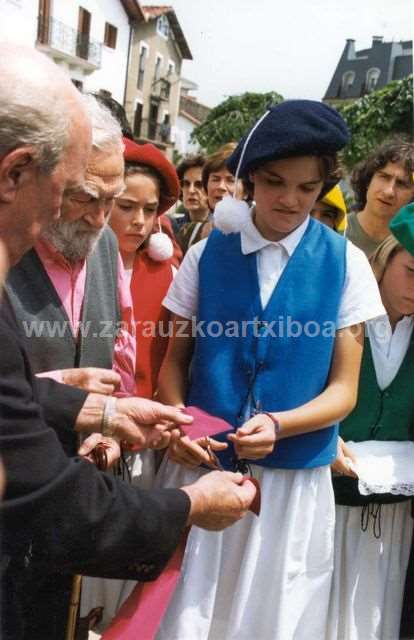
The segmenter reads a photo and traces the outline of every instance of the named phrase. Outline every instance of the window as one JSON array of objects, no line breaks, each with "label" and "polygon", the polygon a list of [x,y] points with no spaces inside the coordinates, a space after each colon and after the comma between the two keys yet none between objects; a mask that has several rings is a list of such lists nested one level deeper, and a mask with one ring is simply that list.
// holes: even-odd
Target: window
[{"label": "window", "polygon": [[154,74],[154,83],[158,81],[159,80],[161,76],[162,56],[159,54],[157,54],[156,58]]},{"label": "window", "polygon": [[377,85],[380,74],[380,70],[377,68],[372,68],[367,71],[366,78],[366,88],[367,92],[371,92],[375,90]]},{"label": "window", "polygon": [[39,43],[46,44],[49,42],[49,33],[50,27],[51,11],[50,0],[39,0],[38,23],[38,32],[37,37]]},{"label": "window", "polygon": [[82,7],[79,7],[78,22],[77,48],[76,52],[77,56],[87,60],[89,55],[89,42],[91,22],[91,13]]},{"label": "window", "polygon": [[105,23],[104,44],[105,45],[110,48],[114,49],[116,48],[117,36],[117,28],[109,23]]},{"label": "window", "polygon": [[165,79],[161,79],[160,82],[160,89],[159,94],[161,99],[166,100],[168,100],[170,95],[170,83],[169,81]]},{"label": "window", "polygon": [[169,78],[174,74],[175,70],[175,64],[173,61],[169,61],[168,65],[167,76]]},{"label": "window", "polygon": [[148,54],[148,48],[145,44],[141,44],[139,59],[138,69],[137,88],[141,90],[143,89],[144,79],[145,66],[146,58]]},{"label": "window", "polygon": [[156,27],[157,33],[166,39],[168,39],[169,35],[169,23],[168,19],[165,15],[161,15],[157,20],[157,25]]},{"label": "window", "polygon": [[141,133],[142,120],[142,116],[143,104],[137,101],[136,105],[134,117],[134,125],[133,132],[135,137],[139,137]]},{"label": "window", "polygon": [[353,71],[348,71],[343,74],[342,80],[342,84],[343,92],[346,94],[352,87],[354,83],[355,77],[355,72]]}]

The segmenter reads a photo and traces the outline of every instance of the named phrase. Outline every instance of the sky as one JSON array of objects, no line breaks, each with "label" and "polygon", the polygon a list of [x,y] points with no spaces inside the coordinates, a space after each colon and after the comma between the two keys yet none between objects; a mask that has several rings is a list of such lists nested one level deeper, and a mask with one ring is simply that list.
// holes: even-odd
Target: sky
[{"label": "sky", "polygon": [[[182,76],[198,83],[199,89],[195,94],[199,101],[209,106],[215,106],[228,96],[249,91],[264,92],[274,90],[289,98],[322,99],[348,37],[354,39],[357,50],[370,47],[373,35],[382,35],[386,41],[414,39],[414,0],[165,0],[175,11],[195,60],[183,63]],[[141,4],[158,4],[150,1]]]}]

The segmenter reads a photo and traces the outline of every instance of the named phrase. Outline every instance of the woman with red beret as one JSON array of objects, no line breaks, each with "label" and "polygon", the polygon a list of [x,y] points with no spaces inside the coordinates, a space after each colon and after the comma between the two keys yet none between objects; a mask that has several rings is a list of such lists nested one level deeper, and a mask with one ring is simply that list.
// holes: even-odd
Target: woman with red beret
[{"label": "woman with red beret", "polygon": [[[111,215],[110,224],[118,239],[120,253],[124,264],[126,275],[130,279],[135,325],[134,329],[137,342],[136,381],[136,396],[152,398],[156,391],[158,375],[168,344],[169,311],[161,305],[173,278],[173,245],[167,233],[152,233],[158,226],[160,216],[177,201],[180,190],[179,181],[174,167],[159,149],[151,144],[139,145],[124,137],[125,189],[116,200]],[[128,580],[88,579],[83,580],[81,617],[89,617],[91,626],[98,622],[95,628],[102,630],[111,620],[136,583]],[[151,488],[155,472],[155,459],[152,451],[128,454],[127,464],[131,471],[132,483],[144,488]]]},{"label": "woman with red beret", "polygon": [[179,194],[179,181],[174,167],[160,150],[151,144],[138,145],[129,139],[124,139],[125,147],[125,190],[116,200],[111,216],[110,224],[118,239],[119,247],[127,275],[130,279],[130,283],[133,302],[137,345],[136,380],[136,392],[138,396],[152,398],[156,390],[158,373],[167,347],[169,313],[161,304],[173,278],[172,261],[173,246],[169,238],[165,233],[152,234],[158,218],[177,201]]}]

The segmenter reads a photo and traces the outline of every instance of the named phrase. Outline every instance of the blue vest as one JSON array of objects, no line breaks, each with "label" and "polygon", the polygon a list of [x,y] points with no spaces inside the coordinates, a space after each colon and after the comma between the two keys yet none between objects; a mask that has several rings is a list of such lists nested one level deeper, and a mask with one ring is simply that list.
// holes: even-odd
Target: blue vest
[{"label": "blue vest", "polygon": [[[199,293],[196,337],[187,402],[224,419],[236,428],[244,422],[247,404],[252,401],[258,411],[278,412],[295,408],[315,398],[326,387],[332,359],[338,313],[346,274],[346,239],[311,218],[304,235],[285,268],[264,310],[261,304],[255,253],[242,255],[240,234],[225,236],[216,230],[210,235],[199,264]],[[253,463],[276,468],[305,468],[329,464],[335,459],[338,424],[314,432],[279,440],[272,454]],[[234,449],[230,446],[220,457],[225,468],[232,468],[234,460]]]}]

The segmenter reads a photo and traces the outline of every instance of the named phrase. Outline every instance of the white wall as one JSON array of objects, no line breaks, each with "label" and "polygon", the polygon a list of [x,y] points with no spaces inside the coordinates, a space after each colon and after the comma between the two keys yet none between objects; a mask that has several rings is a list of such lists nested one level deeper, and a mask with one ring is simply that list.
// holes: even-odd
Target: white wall
[{"label": "white wall", "polygon": [[7,41],[30,46],[34,46],[37,36],[37,24],[38,4],[38,0],[0,0],[0,41]]},{"label": "white wall", "polygon": [[[91,39],[104,43],[105,21],[116,27],[118,31],[117,36],[116,49],[102,46],[102,67],[85,78],[84,83],[85,90],[96,91],[103,89],[110,91],[115,99],[122,104],[124,99],[124,93],[126,77],[129,36],[129,27],[128,18],[119,0],[82,0],[79,4],[84,8],[92,13],[91,32]],[[76,7],[76,21],[78,8]]]},{"label": "white wall", "polygon": [[[80,5],[92,14],[90,38],[103,44],[106,21],[118,29],[116,48],[112,49],[103,45],[102,52],[101,68],[91,73],[87,74],[80,68],[70,65],[64,61],[60,63],[68,72],[71,78],[82,81],[86,91],[98,91],[104,89],[111,92],[113,96],[118,102],[123,103],[127,63],[129,35],[128,17],[123,8],[120,0],[52,0],[51,17],[76,30],[78,26],[78,14]],[[37,33],[38,0],[0,0],[0,40],[6,40],[31,46],[35,45]]]},{"label": "white wall", "polygon": [[181,155],[185,155],[193,153],[197,153],[200,149],[200,144],[190,141],[190,134],[196,126],[189,120],[180,115],[179,114],[176,122],[175,135],[175,143],[174,145],[176,149]]}]

